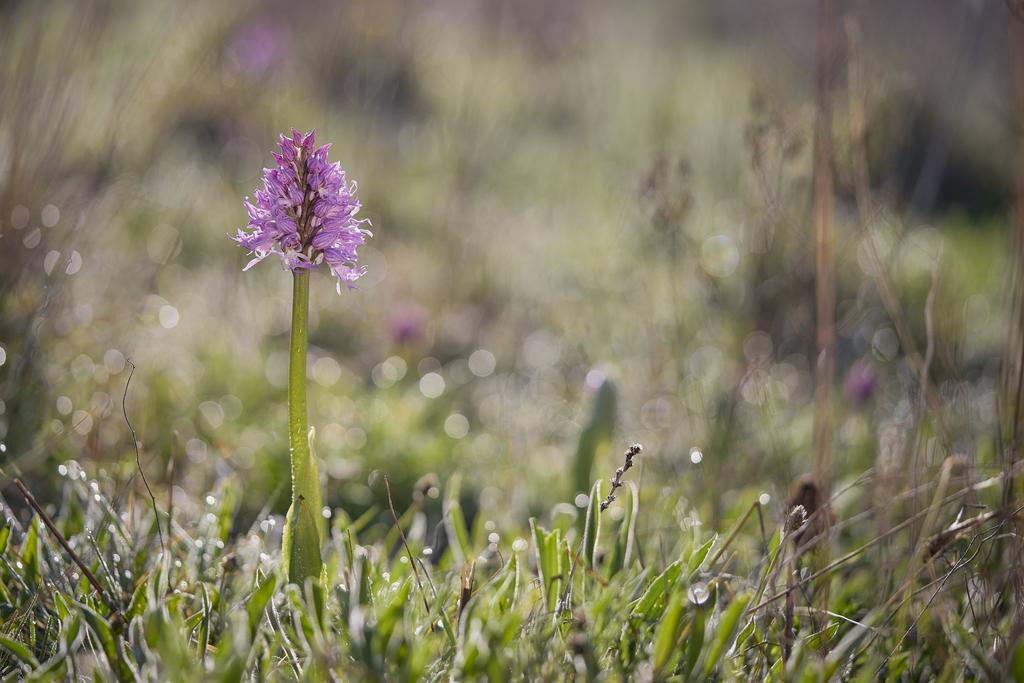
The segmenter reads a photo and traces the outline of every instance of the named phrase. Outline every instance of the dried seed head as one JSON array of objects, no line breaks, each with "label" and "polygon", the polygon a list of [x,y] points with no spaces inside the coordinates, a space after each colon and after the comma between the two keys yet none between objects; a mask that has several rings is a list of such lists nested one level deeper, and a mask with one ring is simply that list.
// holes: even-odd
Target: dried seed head
[{"label": "dried seed head", "polygon": [[802,505],[796,505],[790,509],[789,513],[786,520],[785,529],[786,533],[788,534],[792,533],[801,527],[805,523],[808,516],[805,507]]}]

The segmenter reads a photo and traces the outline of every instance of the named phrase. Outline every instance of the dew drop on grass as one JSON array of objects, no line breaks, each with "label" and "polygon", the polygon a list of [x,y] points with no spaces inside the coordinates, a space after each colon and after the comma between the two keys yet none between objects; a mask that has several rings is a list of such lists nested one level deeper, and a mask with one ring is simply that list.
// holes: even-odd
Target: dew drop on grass
[{"label": "dew drop on grass", "polygon": [[211,495],[207,495],[205,499],[205,501],[208,506],[212,506],[216,504],[216,499]]},{"label": "dew drop on grass", "polygon": [[331,515],[331,511],[329,507],[327,506],[323,506],[321,513],[324,519],[330,519]]},{"label": "dew drop on grass", "polygon": [[433,549],[429,547],[423,549],[422,554],[429,557],[433,554]]},{"label": "dew drop on grass", "polygon": [[700,464],[703,459],[703,454],[701,450],[697,447],[693,447],[690,451],[690,455],[689,455],[691,463],[696,464]]},{"label": "dew drop on grass", "polygon": [[690,602],[696,605],[703,605],[708,600],[710,593],[707,586],[704,582],[696,582],[688,588],[688,598]]}]

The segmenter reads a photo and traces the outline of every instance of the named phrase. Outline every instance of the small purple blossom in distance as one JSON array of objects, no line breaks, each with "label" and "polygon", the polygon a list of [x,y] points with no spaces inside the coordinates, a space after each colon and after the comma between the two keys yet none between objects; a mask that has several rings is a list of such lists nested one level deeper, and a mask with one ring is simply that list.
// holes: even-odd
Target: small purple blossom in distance
[{"label": "small purple blossom in distance", "polygon": [[414,343],[422,339],[424,335],[427,322],[427,315],[423,308],[414,304],[407,304],[398,307],[391,316],[389,326],[392,342],[399,345],[406,345]]},{"label": "small purple blossom in distance", "polygon": [[239,28],[232,38],[225,52],[228,59],[235,68],[251,78],[259,78],[269,71],[275,64],[280,62],[288,42],[288,36],[279,25],[266,18],[259,18],[248,21]]},{"label": "small purple blossom in distance", "polygon": [[873,396],[877,383],[877,376],[874,366],[868,361],[864,359],[858,359],[848,371],[844,385],[844,392],[848,401],[856,406],[860,406],[867,402]]},{"label": "small purple blossom in distance", "polygon": [[362,205],[356,197],[356,182],[349,183],[339,163],[328,161],[329,144],[315,149],[315,131],[303,134],[293,128],[290,136],[282,135],[279,142],[280,152],[273,154],[277,167],[264,169],[262,189],[255,191],[253,199],[245,199],[250,223],[233,238],[255,257],[245,266],[247,270],[271,254],[280,256],[284,268],[296,272],[313,269],[325,263],[336,278],[339,294],[343,283],[349,288],[367,269],[357,265],[357,250],[372,233],[363,227],[369,220],[355,217]]}]

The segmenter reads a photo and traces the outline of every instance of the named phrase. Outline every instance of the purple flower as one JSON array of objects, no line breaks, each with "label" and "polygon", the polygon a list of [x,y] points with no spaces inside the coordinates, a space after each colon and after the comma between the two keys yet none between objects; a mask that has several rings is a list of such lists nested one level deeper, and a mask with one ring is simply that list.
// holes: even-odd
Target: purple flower
[{"label": "purple flower", "polygon": [[235,68],[252,78],[258,78],[265,74],[278,60],[286,45],[287,34],[271,20],[262,18],[247,21],[235,34],[226,50],[227,57]]},{"label": "purple flower", "polygon": [[848,401],[855,405],[862,405],[870,399],[874,392],[877,382],[876,372],[872,364],[867,360],[861,359],[856,361],[850,369],[845,379],[844,392]]},{"label": "purple flower", "polygon": [[281,135],[279,145],[282,152],[273,154],[277,167],[264,169],[263,188],[254,193],[255,201],[245,199],[250,223],[233,238],[255,257],[245,266],[247,270],[271,254],[280,255],[284,268],[297,272],[312,269],[325,262],[338,281],[337,288],[340,294],[342,282],[349,287],[365,272],[365,266],[357,266],[357,248],[373,233],[362,227],[368,220],[355,217],[361,206],[355,195],[357,187],[355,182],[348,183],[340,164],[327,162],[328,144],[315,149],[315,130],[304,135],[293,128],[291,137]]},{"label": "purple flower", "polygon": [[397,308],[391,316],[389,328],[392,340],[395,344],[404,345],[419,341],[424,335],[427,319],[425,311],[417,305],[405,305]]}]

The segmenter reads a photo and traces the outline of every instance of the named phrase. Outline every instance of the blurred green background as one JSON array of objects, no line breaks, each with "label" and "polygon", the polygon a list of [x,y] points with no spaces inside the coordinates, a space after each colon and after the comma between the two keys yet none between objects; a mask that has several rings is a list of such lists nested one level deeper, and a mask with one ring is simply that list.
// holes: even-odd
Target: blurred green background
[{"label": "blurred green background", "polygon": [[[780,506],[793,479],[809,469],[813,412],[814,302],[810,191],[815,9],[811,2],[495,2],[5,2],[0,9],[0,485],[10,501],[10,478],[21,475],[43,500],[59,496],[58,465],[70,459],[129,483],[135,455],[121,404],[132,362],[137,368],[124,405],[140,438],[147,475],[162,500],[172,484],[180,501],[217,491],[223,479],[241,481],[238,525],[287,508],[286,361],[291,281],[271,260],[243,275],[247,255],[227,238],[247,220],[241,200],[255,188],[281,131],[314,128],[354,180],[376,235],[361,253],[369,272],[356,291],[337,295],[328,276],[313,278],[310,421],[316,425],[327,503],[355,515],[384,499],[379,475],[389,475],[397,500],[458,474],[468,509],[521,529],[527,516],[573,500],[593,478],[611,476],[627,443],[642,442],[641,494],[671,519],[696,506],[717,526],[741,494],[763,492]],[[846,28],[860,36],[871,180],[878,205],[873,227],[887,271],[921,349],[925,348],[925,297],[935,293],[934,376],[955,429],[957,448],[982,469],[993,466],[997,364],[1004,338],[1012,163],[1003,3],[852,3]],[[875,285],[853,199],[845,55],[836,69],[837,408],[835,462],[840,479],[880,464],[899,471],[920,396]]]}]

